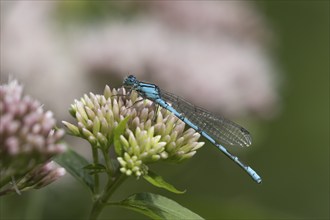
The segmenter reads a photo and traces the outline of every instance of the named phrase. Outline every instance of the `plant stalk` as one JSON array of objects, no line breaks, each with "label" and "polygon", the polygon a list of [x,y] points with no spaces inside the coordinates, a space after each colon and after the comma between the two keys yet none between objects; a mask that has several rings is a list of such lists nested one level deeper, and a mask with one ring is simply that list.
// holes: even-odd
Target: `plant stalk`
[{"label": "plant stalk", "polygon": [[[99,192],[99,175],[100,174],[96,173],[94,175],[95,188],[94,186],[94,191],[97,195]],[[98,164],[99,163],[98,152],[98,151],[96,147],[92,147],[93,160],[94,164]]]},{"label": "plant stalk", "polygon": [[107,204],[107,202],[116,189],[119,187],[126,178],[126,175],[121,173],[120,174],[116,176],[114,180],[112,180],[109,178],[104,190],[100,196],[96,201],[94,201],[90,215],[89,220],[97,220],[98,217],[103,209]]}]

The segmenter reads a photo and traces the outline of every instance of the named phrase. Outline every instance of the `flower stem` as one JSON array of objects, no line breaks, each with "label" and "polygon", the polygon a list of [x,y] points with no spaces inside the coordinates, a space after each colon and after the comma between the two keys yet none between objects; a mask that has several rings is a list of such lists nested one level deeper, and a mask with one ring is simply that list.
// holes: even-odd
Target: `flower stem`
[{"label": "flower stem", "polygon": [[116,189],[118,187],[119,187],[126,178],[126,175],[119,173],[119,175],[116,175],[112,181],[110,178],[109,178],[104,190],[100,196],[96,201],[94,201],[92,209],[90,215],[89,220],[96,220],[103,209],[107,204],[107,202]]},{"label": "flower stem", "polygon": [[8,175],[4,177],[2,176],[0,180],[0,189],[4,186],[10,182],[11,178],[12,177]]},{"label": "flower stem", "polygon": [[105,161],[106,167],[108,171],[109,176],[111,177],[115,174],[114,173],[115,168],[112,162],[108,151],[104,150],[101,152],[103,152],[103,156]]},{"label": "flower stem", "polygon": [[[99,177],[98,173],[96,173],[94,174],[94,178],[95,184],[94,191],[97,195],[99,192]],[[99,163],[98,152],[98,151],[96,147],[92,147],[93,159],[94,164],[98,164]]]},{"label": "flower stem", "polygon": [[7,194],[15,192],[15,190],[13,189],[5,189],[7,190],[0,191],[0,196],[7,195]]}]

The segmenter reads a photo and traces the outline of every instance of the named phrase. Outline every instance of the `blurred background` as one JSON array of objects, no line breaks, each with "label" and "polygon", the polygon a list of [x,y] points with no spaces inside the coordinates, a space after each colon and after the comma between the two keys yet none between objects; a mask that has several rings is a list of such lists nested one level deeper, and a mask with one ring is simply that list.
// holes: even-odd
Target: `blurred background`
[{"label": "blurred background", "polygon": [[[185,195],[175,195],[151,186],[143,180],[128,179],[114,195],[113,200],[120,200],[135,192],[148,191],[164,195],[176,201],[207,219],[329,219],[329,1],[170,1],[1,1],[1,27],[0,31],[1,47],[1,83],[7,82],[9,74],[24,84],[25,92],[44,103],[44,108],[54,112],[59,124],[61,120],[72,121],[67,110],[73,100],[89,92],[102,93],[106,84],[113,88],[121,86],[123,78],[129,74],[134,74],[138,79],[154,83],[166,90],[186,98],[195,104],[223,115],[242,125],[252,133],[255,142],[250,148],[230,149],[260,174],[264,180],[261,185],[256,184],[231,161],[209,144],[205,145],[194,158],[179,165],[159,164],[151,168],[180,189],[188,189]],[[41,190],[0,198],[0,219],[87,219],[91,204],[87,190],[67,174],[64,178]],[[101,219],[145,219],[142,215],[124,209],[111,207],[103,211]],[[90,149],[86,142],[67,137],[70,146],[81,153],[88,154]]]}]

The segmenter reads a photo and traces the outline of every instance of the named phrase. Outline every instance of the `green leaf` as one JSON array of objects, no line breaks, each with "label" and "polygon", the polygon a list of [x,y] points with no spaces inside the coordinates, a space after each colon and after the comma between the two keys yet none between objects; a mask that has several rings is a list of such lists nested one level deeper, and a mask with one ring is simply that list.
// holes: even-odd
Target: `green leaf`
[{"label": "green leaf", "polygon": [[57,163],[63,167],[74,177],[88,187],[91,191],[93,193],[95,182],[94,184],[94,179],[88,172],[84,167],[88,166],[89,162],[83,157],[74,151],[70,149],[69,148],[66,152],[54,158],[54,159]]},{"label": "green leaf", "polygon": [[91,175],[98,173],[102,173],[106,172],[106,167],[104,165],[100,164],[88,164],[87,166],[83,167],[83,169],[88,170]]},{"label": "green leaf", "polygon": [[119,203],[110,203],[111,205],[115,205],[126,208],[130,209],[143,214],[153,219],[167,219],[171,220],[176,219],[185,219],[183,220],[191,219],[196,220],[204,218],[186,208],[182,206],[176,202],[163,196],[155,194],[149,193],[138,193],[133,195],[132,195]]},{"label": "green leaf", "polygon": [[160,188],[163,188],[171,192],[178,194],[182,194],[186,192],[186,190],[181,191],[177,189],[172,185],[168,183],[160,176],[150,171],[148,171],[148,175],[143,175],[143,178],[153,185]]},{"label": "green leaf", "polygon": [[123,120],[122,120],[114,130],[114,148],[117,155],[121,156],[122,154],[122,145],[120,141],[120,135],[124,134],[124,133],[126,126],[127,123],[131,116],[129,115]]}]

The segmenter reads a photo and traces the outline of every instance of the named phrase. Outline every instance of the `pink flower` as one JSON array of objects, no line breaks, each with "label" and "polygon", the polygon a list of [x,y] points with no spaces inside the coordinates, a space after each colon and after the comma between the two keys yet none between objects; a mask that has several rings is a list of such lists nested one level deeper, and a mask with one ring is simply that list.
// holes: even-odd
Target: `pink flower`
[{"label": "pink flower", "polygon": [[[17,83],[14,79],[7,84],[0,85],[0,111],[1,115],[0,126],[0,173],[1,179],[0,184],[0,188],[7,184],[13,178],[19,181],[32,170],[44,163],[48,163],[52,157],[65,151],[66,147],[60,142],[64,134],[64,130],[54,130],[56,121],[53,117],[53,113],[49,111],[45,112],[42,108],[41,104],[37,101],[28,96],[23,96],[23,87]],[[48,170],[52,172],[53,169]],[[23,185],[22,187],[27,187]]]}]

